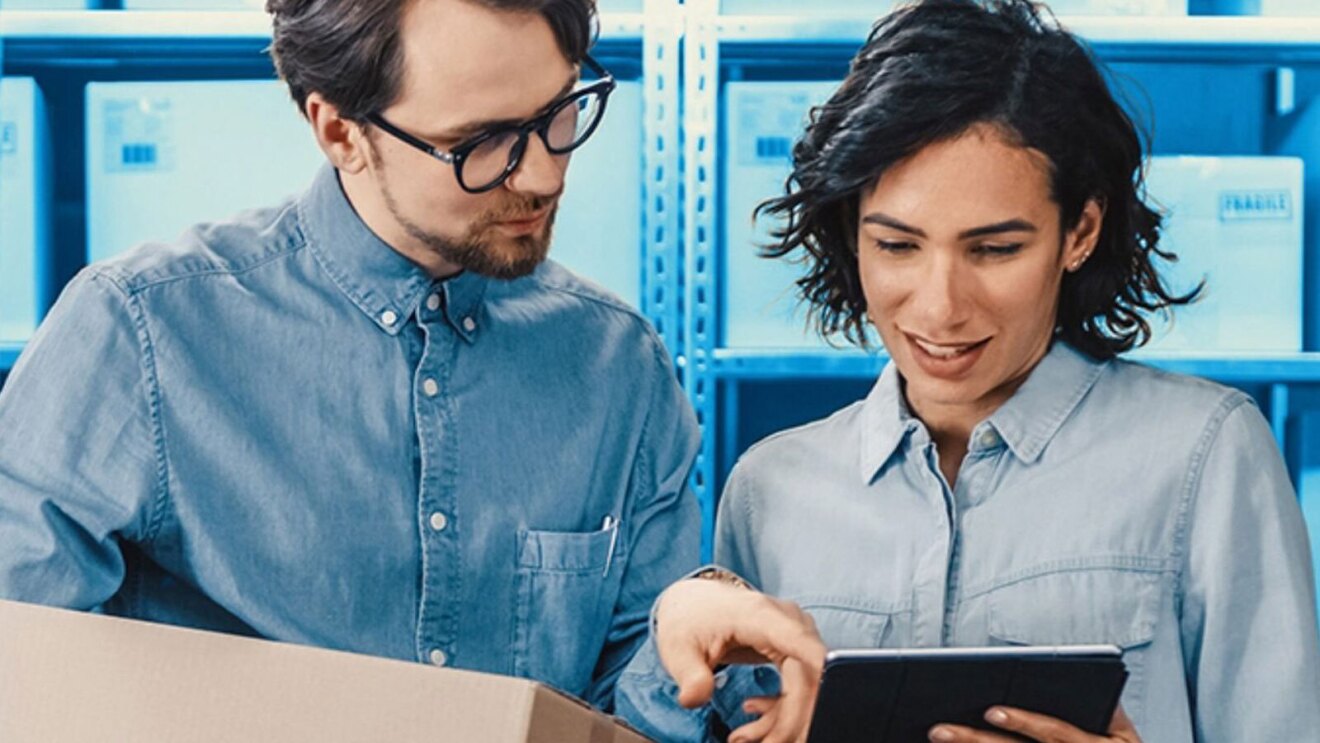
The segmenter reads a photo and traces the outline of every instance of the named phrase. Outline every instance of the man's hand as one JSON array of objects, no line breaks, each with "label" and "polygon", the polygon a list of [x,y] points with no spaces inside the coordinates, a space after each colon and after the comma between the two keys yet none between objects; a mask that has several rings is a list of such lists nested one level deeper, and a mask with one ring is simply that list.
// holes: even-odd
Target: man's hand
[{"label": "man's hand", "polygon": [[657,613],[657,648],[661,661],[679,686],[679,703],[691,708],[709,702],[714,691],[713,668],[724,663],[775,663],[781,674],[781,697],[749,704],[748,711],[765,713],[762,718],[733,731],[729,741],[762,740],[772,743],[787,743],[805,738],[826,652],[811,617],[794,604],[749,589],[718,581],[691,579],[677,582],[662,593]]},{"label": "man's hand", "polygon": [[[1142,743],[1132,723],[1120,706],[1116,709],[1106,736],[1097,736],[1084,732],[1055,718],[1007,707],[994,707],[987,711],[985,719],[995,726],[1042,743]],[[931,729],[929,739],[938,743],[1005,743],[1019,739],[992,732],[978,731],[967,727],[952,725],[938,725]]]}]

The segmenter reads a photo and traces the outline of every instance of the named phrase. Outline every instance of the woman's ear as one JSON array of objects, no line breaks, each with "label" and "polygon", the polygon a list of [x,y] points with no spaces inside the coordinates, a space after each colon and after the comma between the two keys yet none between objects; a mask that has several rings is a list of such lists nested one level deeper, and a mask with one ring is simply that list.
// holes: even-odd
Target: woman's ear
[{"label": "woman's ear", "polygon": [[1073,272],[1080,270],[1097,245],[1101,232],[1105,211],[1105,205],[1102,199],[1092,198],[1085,203],[1075,226],[1067,233],[1061,259],[1066,270]]}]

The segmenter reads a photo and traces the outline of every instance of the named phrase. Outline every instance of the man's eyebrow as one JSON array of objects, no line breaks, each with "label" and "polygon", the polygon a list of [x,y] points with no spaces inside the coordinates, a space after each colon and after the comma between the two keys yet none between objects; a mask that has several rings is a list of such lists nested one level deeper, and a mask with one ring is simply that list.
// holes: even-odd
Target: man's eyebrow
[{"label": "man's eyebrow", "polygon": [[[442,132],[433,133],[425,138],[437,141],[449,141],[466,139],[488,130],[513,126],[523,123],[527,119],[512,119],[506,118],[483,120],[469,122]],[[551,105],[557,102],[571,91],[578,84],[579,76],[573,75],[560,90],[540,112],[544,112]]]}]

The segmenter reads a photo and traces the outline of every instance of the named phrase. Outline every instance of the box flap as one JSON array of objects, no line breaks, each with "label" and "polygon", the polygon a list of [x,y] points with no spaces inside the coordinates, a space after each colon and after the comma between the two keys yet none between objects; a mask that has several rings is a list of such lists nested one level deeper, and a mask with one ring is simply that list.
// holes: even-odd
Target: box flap
[{"label": "box flap", "polygon": [[[530,681],[352,654],[0,601],[0,740],[10,743],[45,743],[94,740],[261,741],[407,741],[518,742],[526,740],[537,686]],[[593,725],[592,715],[577,714],[581,725]]]},{"label": "box flap", "polygon": [[534,699],[528,743],[562,743],[569,741],[584,743],[649,743],[648,739],[619,720],[594,709],[581,700],[548,686],[538,685]]}]

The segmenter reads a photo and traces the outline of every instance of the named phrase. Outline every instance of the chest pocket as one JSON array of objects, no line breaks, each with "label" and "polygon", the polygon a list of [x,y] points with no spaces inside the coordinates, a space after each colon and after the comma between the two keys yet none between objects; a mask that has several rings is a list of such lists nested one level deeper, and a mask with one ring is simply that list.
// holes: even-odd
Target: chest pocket
[{"label": "chest pocket", "polygon": [[831,649],[854,648],[881,648],[890,632],[892,620],[891,614],[874,611],[851,603],[813,597],[800,597],[793,600],[811,616],[825,645]]},{"label": "chest pocket", "polygon": [[1010,584],[988,594],[988,632],[994,643],[1013,645],[1050,645],[1111,644],[1123,649],[1123,659],[1129,674],[1122,698],[1123,707],[1133,718],[1143,715],[1138,703],[1144,695],[1144,650],[1154,640],[1162,593],[1161,573],[1114,569],[1093,569],[1055,572]]},{"label": "chest pocket", "polygon": [[514,674],[545,682],[580,697],[589,688],[592,672],[602,650],[609,624],[609,615],[603,608],[606,584],[616,582],[623,565],[611,565],[607,576],[606,569],[612,547],[618,549],[613,528],[590,532],[561,532],[520,530],[517,557],[518,604],[516,608]]}]

